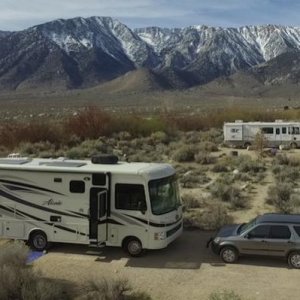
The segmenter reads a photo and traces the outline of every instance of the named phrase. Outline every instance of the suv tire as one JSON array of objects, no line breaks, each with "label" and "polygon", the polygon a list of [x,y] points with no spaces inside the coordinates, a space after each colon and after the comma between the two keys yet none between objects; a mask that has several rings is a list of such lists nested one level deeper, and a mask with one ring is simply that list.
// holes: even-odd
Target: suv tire
[{"label": "suv tire", "polygon": [[295,251],[291,252],[288,256],[288,262],[291,267],[296,269],[300,269],[300,251]]},{"label": "suv tire", "polygon": [[238,259],[238,252],[234,247],[226,246],[225,247],[221,249],[220,254],[221,259],[226,263],[235,263]]}]

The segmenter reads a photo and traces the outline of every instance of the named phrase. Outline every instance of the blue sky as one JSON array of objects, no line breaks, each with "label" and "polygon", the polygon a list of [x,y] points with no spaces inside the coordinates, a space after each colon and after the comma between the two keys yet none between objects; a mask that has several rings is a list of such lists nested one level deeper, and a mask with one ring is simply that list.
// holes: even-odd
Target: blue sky
[{"label": "blue sky", "polygon": [[236,27],[244,25],[259,24],[278,24],[296,26],[300,26],[300,0],[83,0],[0,0],[0,30],[18,30],[27,28],[27,27],[59,18],[70,18],[78,16],[86,17],[91,16],[111,16],[116,18],[127,25],[132,28],[150,26],[173,27],[183,27],[191,25],[202,25],[230,27]]}]

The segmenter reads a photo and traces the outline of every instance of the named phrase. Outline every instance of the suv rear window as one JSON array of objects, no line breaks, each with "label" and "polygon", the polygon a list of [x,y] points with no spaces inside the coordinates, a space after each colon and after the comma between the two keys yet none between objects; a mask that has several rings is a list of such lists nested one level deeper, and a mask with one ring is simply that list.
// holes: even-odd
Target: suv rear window
[{"label": "suv rear window", "polygon": [[271,225],[270,238],[273,239],[290,239],[291,235],[290,228],[289,230],[288,226],[274,225],[272,227]]},{"label": "suv rear window", "polygon": [[300,237],[300,226],[294,226],[294,229],[299,237]]}]

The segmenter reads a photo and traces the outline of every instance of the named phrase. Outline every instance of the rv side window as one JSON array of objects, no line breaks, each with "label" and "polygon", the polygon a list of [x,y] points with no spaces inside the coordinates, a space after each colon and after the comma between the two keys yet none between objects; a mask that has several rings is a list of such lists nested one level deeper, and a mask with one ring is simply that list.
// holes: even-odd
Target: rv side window
[{"label": "rv side window", "polygon": [[282,134],[286,134],[287,132],[287,128],[286,127],[282,127]]},{"label": "rv side window", "polygon": [[274,131],[273,127],[265,127],[261,129],[262,133],[267,134],[273,134],[274,132]]},{"label": "rv side window", "polygon": [[280,133],[280,128],[276,128],[276,135],[279,135]]},{"label": "rv side window", "polygon": [[129,210],[138,210],[145,209],[146,211],[146,203],[144,187],[143,185],[131,184],[116,184],[115,189],[115,205],[116,209]]},{"label": "rv side window", "polygon": [[70,181],[70,192],[73,193],[84,193],[85,191],[85,185],[84,181],[72,180],[74,181]]},{"label": "rv side window", "polygon": [[92,184],[94,185],[105,186],[106,184],[106,175],[102,173],[97,173],[99,174],[93,174],[92,177]]},{"label": "rv side window", "polygon": [[295,135],[299,135],[300,134],[299,127],[293,127],[293,134]]}]

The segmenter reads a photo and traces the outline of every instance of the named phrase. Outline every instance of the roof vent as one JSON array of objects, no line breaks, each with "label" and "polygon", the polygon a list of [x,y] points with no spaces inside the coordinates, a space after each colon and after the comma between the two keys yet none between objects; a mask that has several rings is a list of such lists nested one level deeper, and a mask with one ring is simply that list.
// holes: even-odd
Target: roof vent
[{"label": "roof vent", "polygon": [[117,164],[118,162],[118,156],[109,154],[101,154],[93,156],[92,155],[91,162],[94,164]]},{"label": "roof vent", "polygon": [[235,123],[243,123],[243,120],[235,120]]}]

